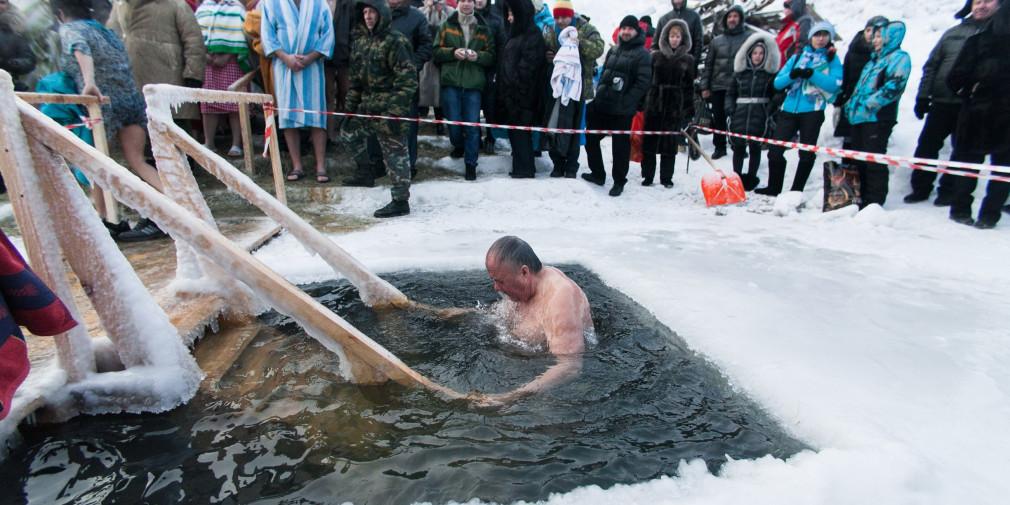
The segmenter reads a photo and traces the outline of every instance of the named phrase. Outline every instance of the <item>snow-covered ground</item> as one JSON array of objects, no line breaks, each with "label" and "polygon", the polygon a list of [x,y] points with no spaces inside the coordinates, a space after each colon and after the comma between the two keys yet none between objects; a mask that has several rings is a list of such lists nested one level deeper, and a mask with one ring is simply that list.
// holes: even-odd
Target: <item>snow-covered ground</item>
[{"label": "snow-covered ground", "polygon": [[[698,187],[704,165],[694,162],[688,175],[679,157],[674,190],[639,186],[637,164],[623,197],[609,198],[605,189],[570,180],[507,180],[507,158],[481,160],[479,181],[430,182],[412,187],[412,215],[334,239],[376,270],[481,268],[486,247],[501,234],[516,234],[528,240],[548,263],[578,262],[596,271],[605,281],[636,299],[722,370],[738,388],[764,405],[788,430],[817,449],[786,460],[733,461],[711,476],[700,462],[684,462],[678,476],[604,490],[590,486],[551,498],[550,503],[861,503],[906,504],[1005,503],[1010,487],[1005,475],[1010,468],[1010,337],[1005,320],[1010,272],[1005,266],[1006,251],[1010,251],[1010,222],[992,231],[980,231],[948,221],[945,209],[900,203],[908,188],[909,171],[897,170],[885,209],[820,213],[821,182],[816,171],[804,196],[808,207],[784,217],[775,216],[773,200],[756,197],[721,214],[705,208]],[[879,13],[909,23],[906,45],[916,68],[901,107],[901,118],[890,152],[911,155],[921,124],[910,113],[924,60],[962,2],[879,0],[819,0],[815,7],[847,37],[861,29],[866,18]],[[297,283],[331,277],[326,266],[285,237],[269,245],[258,256]],[[576,9],[589,13],[602,32],[609,33],[625,13],[661,15],[667,2],[634,0],[620,2],[576,0]],[[389,199],[387,188],[354,191],[339,210],[365,216]],[[827,125],[821,143],[838,145]]]},{"label": "snow-covered ground", "polygon": [[[704,162],[692,162],[688,174],[680,156],[673,189],[640,186],[635,163],[624,195],[617,199],[580,180],[540,179],[515,181],[507,178],[508,158],[482,158],[477,183],[460,180],[426,182],[412,187],[412,214],[333,239],[375,270],[482,268],[485,250],[499,235],[515,234],[529,241],[547,263],[580,263],[597,272],[604,281],[634,298],[723,371],[736,387],[762,404],[789,431],[816,449],[783,461],[770,458],[729,462],[713,476],[700,461],[682,463],[678,476],[604,490],[591,486],[550,498],[550,503],[998,504],[1010,497],[1010,435],[1010,333],[1006,328],[1010,220],[987,232],[949,222],[945,209],[900,203],[908,188],[909,171],[899,169],[892,177],[890,198],[884,210],[820,212],[821,182],[816,170],[803,197],[809,203],[798,212],[776,215],[774,200],[756,196],[743,205],[719,211],[705,208],[698,186]],[[819,0],[815,7],[847,37],[858,31],[869,16],[880,14],[909,23],[905,45],[918,69],[962,2],[882,0]],[[258,257],[296,283],[332,278],[332,271],[320,260],[304,252],[293,238],[284,235],[259,252]],[[670,5],[664,0],[575,0],[576,10],[588,13],[607,36],[626,13],[661,15]],[[906,93],[890,152],[911,155],[921,125],[910,112],[921,71],[915,70]],[[388,188],[349,189],[337,211],[366,217],[389,199]],[[838,145],[825,125],[820,143]],[[461,162],[443,159],[436,163],[462,171]]]}]

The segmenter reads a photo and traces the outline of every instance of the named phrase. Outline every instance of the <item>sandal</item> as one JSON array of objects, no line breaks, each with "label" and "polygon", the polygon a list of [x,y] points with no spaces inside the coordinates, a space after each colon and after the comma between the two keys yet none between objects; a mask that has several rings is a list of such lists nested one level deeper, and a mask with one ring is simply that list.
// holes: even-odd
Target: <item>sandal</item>
[{"label": "sandal", "polygon": [[287,181],[292,182],[298,181],[302,179],[305,175],[304,171],[298,170],[294,170],[289,173],[286,178]]},{"label": "sandal", "polygon": [[329,176],[327,174],[323,173],[317,173],[316,178],[316,182],[321,184],[325,184],[330,182],[331,180]]}]

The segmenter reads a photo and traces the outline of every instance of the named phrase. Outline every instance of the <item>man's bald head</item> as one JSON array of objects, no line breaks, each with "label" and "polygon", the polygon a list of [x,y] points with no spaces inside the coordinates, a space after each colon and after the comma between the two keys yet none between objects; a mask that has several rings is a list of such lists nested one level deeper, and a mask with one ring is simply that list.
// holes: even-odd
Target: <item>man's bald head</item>
[{"label": "man's bald head", "polygon": [[520,238],[513,236],[504,236],[495,241],[489,249],[486,256],[488,260],[492,260],[499,265],[507,265],[516,269],[526,266],[532,273],[539,273],[543,267],[542,263],[530,245]]}]

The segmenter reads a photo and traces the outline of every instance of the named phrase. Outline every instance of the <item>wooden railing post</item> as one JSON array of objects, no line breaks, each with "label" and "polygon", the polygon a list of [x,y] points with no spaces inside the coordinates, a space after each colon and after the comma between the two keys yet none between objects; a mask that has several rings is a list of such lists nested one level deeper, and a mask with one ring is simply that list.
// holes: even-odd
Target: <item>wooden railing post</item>
[{"label": "wooden railing post", "polygon": [[7,185],[15,217],[22,234],[30,263],[36,273],[51,288],[70,310],[72,315],[80,324],[69,332],[54,337],[60,366],[67,372],[69,382],[76,382],[95,371],[95,360],[91,340],[74,300],[63,262],[63,256],[58,248],[43,247],[39,236],[54,238],[56,233],[49,220],[50,216],[38,195],[41,188],[28,145],[28,140],[21,126],[20,117],[14,96],[13,83],[7,72],[0,71],[0,169]]}]

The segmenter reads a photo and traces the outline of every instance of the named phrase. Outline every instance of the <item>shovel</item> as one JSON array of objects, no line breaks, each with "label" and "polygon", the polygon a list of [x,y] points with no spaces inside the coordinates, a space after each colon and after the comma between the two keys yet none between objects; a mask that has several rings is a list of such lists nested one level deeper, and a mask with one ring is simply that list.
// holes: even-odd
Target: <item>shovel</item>
[{"label": "shovel", "polygon": [[708,207],[730,205],[747,201],[742,180],[739,175],[734,172],[727,174],[717,167],[709,156],[695,141],[687,132],[682,130],[682,133],[707,162],[713,170],[702,177],[701,188]]}]

